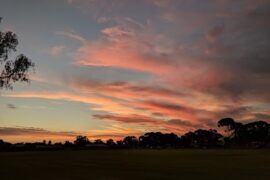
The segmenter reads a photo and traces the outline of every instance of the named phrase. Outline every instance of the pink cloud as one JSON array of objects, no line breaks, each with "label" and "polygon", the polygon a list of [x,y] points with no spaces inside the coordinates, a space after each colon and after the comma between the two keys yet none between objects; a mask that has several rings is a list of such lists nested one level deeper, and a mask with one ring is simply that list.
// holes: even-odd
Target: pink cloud
[{"label": "pink cloud", "polygon": [[[220,47],[219,49],[207,48],[207,42],[203,41],[198,41],[192,49],[187,46],[180,48],[176,43],[162,35],[153,31],[150,26],[137,23],[135,21],[128,18],[121,18],[116,26],[108,27],[100,31],[102,35],[97,41],[90,41],[77,50],[76,63],[83,66],[98,66],[118,68],[145,72],[154,74],[157,79],[161,79],[163,83],[175,86],[174,87],[198,90],[205,90],[211,87],[217,87],[233,78],[232,72],[227,70],[227,71],[221,74],[222,68],[215,64],[207,63],[204,61],[209,61],[206,53],[210,59],[214,57],[215,54],[224,53],[227,49],[214,44],[215,47]],[[207,32],[205,36],[208,41],[215,42],[218,37],[223,33],[223,27],[217,26]],[[201,59],[191,54],[192,53],[203,53]]]},{"label": "pink cloud", "polygon": [[141,101],[143,102],[139,102],[135,105],[141,108],[145,109],[152,112],[153,113],[157,112],[162,114],[168,117],[175,118],[186,119],[192,122],[196,122],[197,121],[201,118],[205,116],[209,117],[213,117],[213,113],[202,109],[196,109],[191,107],[185,106],[170,102],[154,101]]},{"label": "pink cloud", "polygon": [[183,98],[185,98],[189,96],[189,94],[182,92],[179,90],[174,90],[171,88],[167,87],[163,87],[156,85],[140,85],[137,83],[120,82],[104,83],[98,82],[90,79],[84,78],[75,78],[77,79],[73,81],[71,80],[68,81],[69,85],[75,89],[85,92],[89,92],[98,93],[102,95],[115,97],[126,100],[131,100],[145,98],[158,97],[162,99],[173,100],[179,100]]},{"label": "pink cloud", "polygon": [[137,137],[143,134],[144,132],[142,129],[136,128],[123,127],[118,125],[113,125],[109,127],[110,128],[99,130],[92,130],[86,134],[91,139],[98,139],[107,140],[113,138],[111,139],[117,140],[121,140],[126,136],[132,135],[133,136],[137,136]]},{"label": "pink cloud", "polygon": [[157,35],[146,26],[140,24],[129,18],[117,18],[118,25],[106,28],[101,31],[102,35],[100,39],[93,42],[89,42],[85,45],[79,48],[77,55],[77,60],[78,64],[88,66],[104,66],[128,69],[153,73],[162,73],[171,71],[175,69],[173,65],[174,62],[169,59],[166,54],[170,48],[164,46],[169,44],[161,35]]},{"label": "pink cloud", "polygon": [[[158,113],[166,117],[186,119],[196,121],[202,118],[216,118],[215,114],[220,111],[224,111],[219,100],[219,99],[209,95],[192,91],[184,91],[173,89],[166,87],[162,87],[155,85],[141,85],[134,83],[121,82],[109,83],[103,83],[94,81],[90,79],[80,78],[75,81],[69,81],[70,86],[80,91],[87,93],[96,93],[103,96],[114,98],[124,101],[127,106],[138,111],[143,114],[154,114]],[[225,104],[225,101],[221,103]],[[228,102],[229,105],[232,102]]]},{"label": "pink cloud", "polygon": [[72,101],[84,103],[94,105],[94,107],[92,107],[92,110],[102,111],[111,112],[117,112],[125,114],[132,113],[136,112],[131,108],[126,106],[126,105],[108,98],[99,97],[94,95],[84,95],[71,93],[63,92],[51,92],[46,91],[42,92],[24,92],[18,93],[4,94],[2,95],[7,97],[26,98],[37,98],[44,99],[57,100]]},{"label": "pink cloud", "polygon": [[[180,134],[178,133],[183,133],[192,129],[199,127],[199,125],[195,123],[192,123],[188,121],[178,119],[174,119],[168,120],[160,119],[149,116],[140,115],[134,114],[130,114],[132,115],[95,115],[94,117],[98,119],[112,121],[128,124],[140,125],[142,126],[143,124],[144,131],[148,131],[145,129],[157,131],[158,130],[165,132],[174,132]],[[201,128],[204,125],[200,125]]]}]

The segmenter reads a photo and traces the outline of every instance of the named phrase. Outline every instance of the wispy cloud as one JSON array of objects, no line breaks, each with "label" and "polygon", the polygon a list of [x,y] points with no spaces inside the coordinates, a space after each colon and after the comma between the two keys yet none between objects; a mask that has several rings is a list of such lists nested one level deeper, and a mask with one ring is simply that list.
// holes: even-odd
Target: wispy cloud
[{"label": "wispy cloud", "polygon": [[167,57],[166,52],[168,48],[163,46],[168,43],[162,43],[162,36],[158,35],[151,31],[146,27],[129,19],[122,19],[117,26],[109,27],[101,30],[102,36],[100,40],[92,42],[90,41],[82,47],[78,49],[77,56],[77,60],[78,64],[82,65],[91,66],[97,66],[114,67],[135,70],[148,72],[153,73],[162,73],[166,71],[171,71],[176,68],[174,68],[174,62]]},{"label": "wispy cloud", "polygon": [[64,36],[69,38],[80,42],[84,44],[86,41],[86,39],[85,39],[81,36],[73,32],[67,31],[59,31],[55,33],[58,35]]},{"label": "wispy cloud", "polygon": [[78,135],[83,134],[79,132],[65,131],[53,131],[41,128],[29,127],[0,127],[0,136],[5,138],[5,140],[12,142],[30,142],[46,140],[58,141],[63,141],[68,140],[73,141]]},{"label": "wispy cloud", "polygon": [[62,55],[66,47],[63,45],[59,45],[51,47],[48,51],[50,55],[51,54],[53,56],[57,56]]},{"label": "wispy cloud", "polygon": [[127,113],[134,112],[134,110],[129,107],[128,107],[120,102],[114,101],[113,100],[108,98],[100,97],[93,95],[87,95],[89,96],[77,94],[64,92],[56,92],[44,91],[42,92],[28,92],[16,93],[8,94],[4,94],[2,95],[7,97],[28,98],[38,98],[43,99],[58,100],[71,101],[84,103],[93,105],[92,110],[102,111],[111,112],[117,112],[126,114]]},{"label": "wispy cloud", "polygon": [[10,109],[16,109],[17,107],[13,104],[7,104],[6,107]]},{"label": "wispy cloud", "polygon": [[207,125],[205,124],[199,124],[193,123],[189,121],[178,119],[174,119],[166,120],[149,116],[139,115],[135,114],[127,115],[117,115],[113,114],[115,115],[94,115],[94,117],[98,119],[105,120],[114,121],[122,123],[129,124],[139,125],[144,127],[144,129],[153,130],[153,129],[163,131],[170,132],[174,132],[178,134],[180,133],[180,134],[193,129],[200,127],[207,127]]},{"label": "wispy cloud", "polygon": [[52,131],[46,130],[42,128],[24,127],[0,127],[0,135],[3,136],[20,136],[24,135],[31,136],[69,136],[74,137],[79,134],[78,133],[72,132],[62,132]]}]

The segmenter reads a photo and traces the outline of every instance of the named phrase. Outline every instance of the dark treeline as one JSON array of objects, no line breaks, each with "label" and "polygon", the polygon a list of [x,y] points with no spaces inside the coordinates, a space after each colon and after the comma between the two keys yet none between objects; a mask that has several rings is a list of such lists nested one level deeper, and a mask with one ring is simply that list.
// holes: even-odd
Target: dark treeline
[{"label": "dark treeline", "polygon": [[3,151],[37,150],[50,150],[73,149],[100,149],[104,148],[111,149],[140,148],[151,149],[174,148],[270,148],[270,124],[263,121],[257,121],[245,124],[238,122],[231,118],[225,118],[218,121],[218,127],[224,129],[227,135],[223,135],[214,129],[207,130],[199,129],[192,132],[188,132],[181,136],[177,136],[175,133],[148,132],[139,137],[132,136],[128,136],[118,141],[110,139],[105,142],[99,139],[91,141],[85,136],[77,136],[74,142],[57,143],[47,142],[46,141],[33,143],[19,143],[13,144],[0,140],[0,150]]}]

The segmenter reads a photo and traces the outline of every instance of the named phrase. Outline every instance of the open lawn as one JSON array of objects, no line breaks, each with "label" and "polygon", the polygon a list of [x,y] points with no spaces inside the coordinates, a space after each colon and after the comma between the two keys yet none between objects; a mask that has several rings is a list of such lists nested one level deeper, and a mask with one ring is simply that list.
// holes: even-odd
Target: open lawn
[{"label": "open lawn", "polygon": [[156,179],[177,179],[181,180],[198,179],[232,180],[237,179],[246,180],[250,179],[259,180],[270,180],[270,150],[87,150],[83,151],[63,151],[41,152],[0,152],[0,180],[80,180],[101,180]]}]

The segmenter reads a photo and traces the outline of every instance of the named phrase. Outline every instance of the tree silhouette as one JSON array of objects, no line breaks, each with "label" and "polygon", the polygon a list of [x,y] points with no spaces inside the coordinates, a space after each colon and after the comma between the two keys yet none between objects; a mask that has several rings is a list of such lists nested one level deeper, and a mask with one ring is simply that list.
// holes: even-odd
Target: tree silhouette
[{"label": "tree silhouette", "polygon": [[[34,67],[34,63],[28,58],[25,55],[21,54],[17,56],[14,60],[9,59],[9,55],[13,52],[15,52],[17,47],[18,43],[17,35],[12,32],[1,32],[0,30],[0,88],[5,88],[12,89],[12,83],[19,81],[24,82],[29,82],[29,69],[33,68]],[[1,22],[1,18],[0,18],[0,24]]]},{"label": "tree silhouette", "polygon": [[212,129],[208,130],[199,129],[193,132],[189,132],[185,134],[181,137],[181,144],[185,147],[197,147],[201,148],[212,147],[216,147],[221,143],[221,139],[223,136],[217,132],[218,131]]},{"label": "tree silhouette", "polygon": [[264,144],[268,142],[269,141],[270,133],[270,126],[267,122],[261,121],[255,121],[257,122],[252,122],[245,125],[246,137],[250,142],[260,142]]},{"label": "tree silhouette", "polygon": [[105,148],[107,147],[112,149],[125,148],[148,148],[152,149],[171,148],[230,148],[238,147],[243,148],[270,148],[270,124],[264,121],[256,121],[244,124],[238,122],[231,118],[224,118],[218,121],[218,127],[225,127],[230,132],[230,136],[224,136],[214,129],[204,130],[206,129],[198,129],[194,131],[185,133],[184,135],[178,137],[176,134],[172,133],[152,132],[148,132],[138,138],[134,136],[127,136],[116,142],[112,139],[107,140],[105,144],[101,139],[97,139],[93,142],[90,142],[86,136],[77,136],[75,141],[73,142],[66,141],[64,144],[60,143],[56,143],[52,144],[50,140],[49,143],[43,142],[29,143],[11,144],[0,139],[0,151],[27,150],[40,150],[46,148],[46,150],[63,149],[65,148],[70,149],[86,149]]},{"label": "tree silhouette", "polygon": [[139,142],[142,147],[151,148],[171,147],[176,146],[179,138],[178,137],[178,136],[172,133],[168,134],[164,134],[160,132],[148,132],[150,133],[145,133],[144,135],[139,137]]},{"label": "tree silhouette", "polygon": [[94,142],[94,144],[100,145],[101,144],[106,144],[100,139],[96,139]]},{"label": "tree silhouette", "polygon": [[123,139],[123,144],[128,147],[137,147],[138,145],[138,139],[134,136],[128,136]]},{"label": "tree silhouette", "polygon": [[89,139],[85,136],[77,136],[75,142],[74,140],[74,144],[77,146],[80,146],[81,147],[86,145],[90,143]]},{"label": "tree silhouette", "polygon": [[113,139],[110,139],[106,141],[106,145],[111,146],[115,146],[116,144]]},{"label": "tree silhouette", "polygon": [[231,133],[229,137],[233,144],[242,146],[245,145],[256,144],[262,146],[268,143],[269,143],[270,137],[270,126],[267,122],[261,121],[257,121],[245,124],[240,123],[236,122],[231,118],[224,118],[219,121],[218,122],[218,126],[221,127],[226,127],[227,131]]},{"label": "tree silhouette", "polygon": [[239,123],[234,120],[235,119],[229,118],[224,118],[218,121],[218,127],[225,127],[228,132],[230,133],[230,137],[236,141],[238,141],[238,143],[242,143],[242,142],[245,138],[244,131],[244,127],[242,123]]}]

